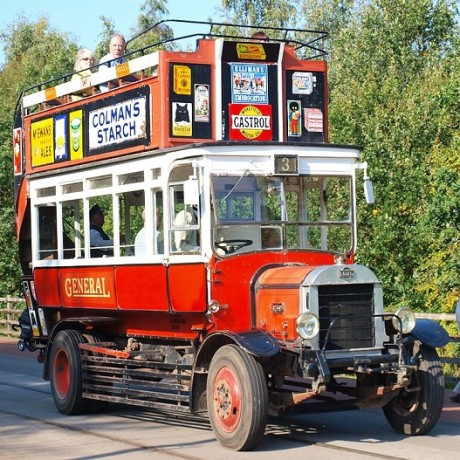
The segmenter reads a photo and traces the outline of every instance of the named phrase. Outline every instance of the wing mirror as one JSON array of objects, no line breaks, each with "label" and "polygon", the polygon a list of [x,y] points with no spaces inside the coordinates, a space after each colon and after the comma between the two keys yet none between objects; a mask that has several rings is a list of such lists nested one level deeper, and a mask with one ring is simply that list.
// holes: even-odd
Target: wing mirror
[{"label": "wing mirror", "polygon": [[357,169],[362,169],[364,172],[363,184],[364,188],[364,193],[366,201],[368,204],[372,204],[376,201],[375,200],[372,181],[370,179],[367,173],[367,162],[362,162],[364,163],[357,163],[356,166]]}]

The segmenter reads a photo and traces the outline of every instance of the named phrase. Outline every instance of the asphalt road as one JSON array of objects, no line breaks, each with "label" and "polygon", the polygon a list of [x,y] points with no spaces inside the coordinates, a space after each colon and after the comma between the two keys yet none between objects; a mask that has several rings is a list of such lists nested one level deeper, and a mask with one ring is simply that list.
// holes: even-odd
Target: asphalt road
[{"label": "asphalt road", "polygon": [[224,448],[216,441],[206,418],[170,413],[164,413],[117,405],[111,405],[105,413],[81,416],[63,416],[55,409],[48,382],[41,380],[42,365],[36,362],[35,355],[27,351],[22,353],[17,350],[15,342],[0,339],[0,455],[2,460],[19,459],[142,459],[146,458],[202,460],[229,459],[262,459],[266,460],[291,458],[300,459],[390,459],[457,459],[460,445],[460,405],[452,403],[447,398],[452,392],[446,391],[446,404],[440,421],[427,436],[407,437],[393,433],[380,409],[324,414],[313,414],[270,420],[262,443],[253,452],[234,452]]}]

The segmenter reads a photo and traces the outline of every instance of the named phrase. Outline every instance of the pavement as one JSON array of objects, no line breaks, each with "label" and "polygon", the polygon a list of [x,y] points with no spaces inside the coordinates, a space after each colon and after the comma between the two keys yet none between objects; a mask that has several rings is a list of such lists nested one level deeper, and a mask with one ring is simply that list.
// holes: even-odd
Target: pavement
[{"label": "pavement", "polygon": [[[0,354],[12,355],[27,359],[36,359],[38,355],[38,352],[30,352],[26,349],[23,353],[18,349],[17,344],[18,340],[13,338],[0,337]],[[440,419],[449,421],[460,422],[460,403],[456,403],[450,400],[450,396],[454,394],[451,389],[446,389],[445,393],[443,410]]]}]

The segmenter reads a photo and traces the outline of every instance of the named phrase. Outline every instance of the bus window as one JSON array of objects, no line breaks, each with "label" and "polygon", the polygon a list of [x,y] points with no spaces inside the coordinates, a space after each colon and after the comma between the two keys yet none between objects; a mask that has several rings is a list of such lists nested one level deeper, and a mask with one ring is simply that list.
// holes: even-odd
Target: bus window
[{"label": "bus window", "polygon": [[153,254],[160,254],[164,253],[164,243],[162,217],[163,200],[162,199],[162,192],[157,190],[152,190],[152,198],[153,210],[151,214],[148,209],[144,207],[138,209],[138,215],[141,215],[141,223],[139,230],[135,233],[134,248],[134,252],[136,256],[144,256]]},{"label": "bus window", "polygon": [[154,216],[155,240],[154,244],[156,254],[164,254],[164,242],[163,219],[163,197],[161,191],[154,191],[154,207],[155,211]]},{"label": "bus window", "polygon": [[172,229],[171,240],[172,245],[171,252],[186,252],[197,251],[199,248],[199,221],[198,210],[196,206],[186,204],[184,198],[183,184],[170,186],[170,193],[172,209],[172,220],[171,227]]},{"label": "bus window", "polygon": [[56,215],[56,206],[38,206],[39,231],[38,248],[39,259],[53,259],[57,258],[57,238]]},{"label": "bus window", "polygon": [[136,171],[124,172],[117,175],[114,185],[117,190],[118,227],[117,231],[120,236],[120,256],[133,256],[135,253],[135,237],[143,226],[143,222],[142,213],[145,207],[144,176],[144,170],[134,170]]},{"label": "bus window", "polygon": [[82,258],[84,255],[84,226],[82,213],[83,207],[83,199],[75,200],[63,203],[62,208],[63,249],[63,256],[65,259],[72,258]]},{"label": "bus window", "polygon": [[114,227],[113,222],[112,197],[108,195],[102,195],[90,199],[89,223],[90,229],[89,241],[91,249],[90,253],[92,257],[100,257],[113,256],[114,243],[113,240],[113,233]]},{"label": "bus window", "polygon": [[143,190],[136,190],[118,194],[119,225],[118,232],[120,236],[120,256],[133,256],[135,252],[135,238],[139,231],[143,226],[143,220],[142,215],[145,205],[145,198]]},{"label": "bus window", "polygon": [[199,229],[200,221],[199,217],[198,204],[188,201],[193,197],[187,196],[184,192],[184,184],[192,177],[194,172],[191,165],[175,167],[170,178],[169,193],[171,216],[170,228],[171,252],[193,252],[198,251],[200,246],[199,239]]}]

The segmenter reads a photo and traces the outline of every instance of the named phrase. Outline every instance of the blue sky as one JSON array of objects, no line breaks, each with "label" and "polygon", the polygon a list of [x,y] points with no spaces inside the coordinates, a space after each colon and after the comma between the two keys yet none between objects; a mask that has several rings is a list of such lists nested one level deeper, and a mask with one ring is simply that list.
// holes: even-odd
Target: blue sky
[{"label": "blue sky", "polygon": [[[0,31],[5,32],[8,26],[12,24],[17,17],[21,15],[33,22],[44,16],[48,17],[52,27],[62,32],[68,32],[72,34],[79,45],[87,47],[94,50],[100,40],[100,33],[102,29],[102,21],[98,18],[102,15],[113,20],[116,29],[124,34],[129,39],[131,29],[136,23],[143,0],[80,0],[69,2],[62,0],[2,0],[0,18]],[[210,17],[217,21],[216,7],[221,7],[221,0],[169,0],[167,5],[169,12],[168,19],[181,19],[205,21]],[[173,25],[176,37],[193,32],[184,25]],[[0,45],[0,65],[4,63],[3,48]]]}]

